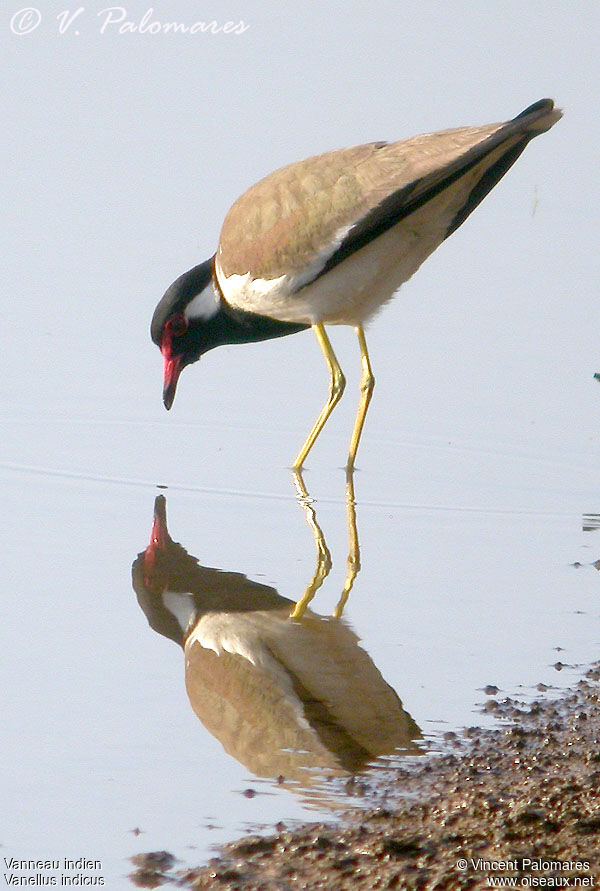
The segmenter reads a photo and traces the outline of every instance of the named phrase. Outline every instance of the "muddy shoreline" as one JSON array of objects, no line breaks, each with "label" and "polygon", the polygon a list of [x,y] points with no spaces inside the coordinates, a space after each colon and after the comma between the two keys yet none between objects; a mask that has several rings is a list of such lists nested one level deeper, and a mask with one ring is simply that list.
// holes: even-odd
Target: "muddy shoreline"
[{"label": "muddy shoreline", "polygon": [[137,857],[132,882],[146,888],[173,883],[181,887],[287,891],[293,889],[335,889],[368,888],[453,889],[499,887],[595,887],[600,885],[600,662],[591,667],[575,687],[556,699],[541,698],[526,704],[510,698],[496,698],[487,704],[504,724],[498,729],[471,728],[451,740],[455,752],[430,759],[416,769],[395,772],[390,782],[376,793],[372,809],[347,814],[341,824],[312,823],[266,836],[249,836],[227,845],[206,865],[183,870],[166,851]]}]

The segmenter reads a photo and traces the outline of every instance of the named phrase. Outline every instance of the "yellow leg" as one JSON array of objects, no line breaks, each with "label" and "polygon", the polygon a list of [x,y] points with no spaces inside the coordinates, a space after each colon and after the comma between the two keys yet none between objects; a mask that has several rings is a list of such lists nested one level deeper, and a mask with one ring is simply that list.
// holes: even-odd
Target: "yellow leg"
[{"label": "yellow leg", "polygon": [[362,326],[357,326],[355,330],[358,338],[361,355],[362,376],[360,389],[361,393],[358,411],[351,440],[347,466],[347,470],[350,471],[354,468],[355,460],[367,412],[370,403],[375,382],[368,353],[364,330]]},{"label": "yellow leg", "polygon": [[353,469],[348,469],[347,474],[346,500],[347,504],[347,519],[349,539],[349,551],[347,561],[347,571],[342,593],[333,613],[334,618],[341,618],[345,606],[356,578],[361,567],[360,560],[360,551],[357,527],[356,512],[356,505],[353,476]]},{"label": "yellow leg", "polygon": [[[316,323],[312,326],[329,368],[331,376],[329,398],[322,410],[312,430],[301,449],[293,465],[293,470],[300,470],[311,449],[332,412],[342,395],[345,387],[345,379],[323,325]],[[364,333],[362,337],[364,342]],[[358,436],[360,437],[360,430]]]},{"label": "yellow leg", "polygon": [[294,478],[299,500],[305,511],[308,523],[313,533],[318,555],[317,566],[314,576],[303,596],[295,605],[290,614],[290,618],[301,619],[311,601],[329,573],[332,565],[330,553],[325,541],[324,534],[318,523],[312,501],[305,486],[303,478],[300,471],[294,471]]},{"label": "yellow leg", "polygon": [[[314,503],[307,490],[300,471],[294,471],[294,478],[299,502],[304,509],[308,523],[312,531],[317,549],[317,565],[314,575],[303,596],[294,606],[289,617],[298,620],[304,616],[307,608],[329,574],[332,564],[330,552],[325,541],[324,534],[317,520]],[[349,541],[346,576],[342,593],[333,612],[333,617],[340,619],[356,578],[361,568],[359,540],[358,538],[353,471],[349,470],[347,474],[346,498]]]}]

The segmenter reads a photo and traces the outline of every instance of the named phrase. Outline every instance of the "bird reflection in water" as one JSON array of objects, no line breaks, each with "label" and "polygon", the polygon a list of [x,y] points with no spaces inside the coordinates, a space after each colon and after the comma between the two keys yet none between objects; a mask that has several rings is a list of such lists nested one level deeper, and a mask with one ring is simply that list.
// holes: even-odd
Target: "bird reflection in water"
[{"label": "bird reflection in water", "polygon": [[[333,617],[318,616],[307,606],[329,571],[332,561],[301,476],[297,476],[298,493],[317,542],[318,568],[303,598],[296,605],[273,588],[238,573],[204,567],[168,534],[165,497],[156,497],[150,544],[132,564],[133,588],[152,629],[181,645],[184,651],[186,688],[192,708],[205,727],[221,742],[225,750],[257,776],[282,780],[321,799],[320,787],[325,777],[355,775],[379,755],[419,753],[420,730],[359,643],[357,636],[340,617],[359,565],[355,519],[344,592]],[[352,482],[347,491],[349,515],[355,515]]]},{"label": "bird reflection in water", "polygon": [[[332,565],[331,556],[322,530],[318,523],[312,499],[307,491],[301,470],[294,470],[293,474],[299,502],[304,508],[308,524],[312,531],[317,549],[317,568],[312,580],[303,596],[294,606],[290,614],[292,618],[302,618],[309,604],[328,575]],[[354,487],[354,470],[346,470],[346,491],[347,519],[349,538],[349,550],[346,577],[341,596],[333,614],[335,618],[340,619],[357,575],[360,570],[360,552],[356,518],[356,505]]]}]

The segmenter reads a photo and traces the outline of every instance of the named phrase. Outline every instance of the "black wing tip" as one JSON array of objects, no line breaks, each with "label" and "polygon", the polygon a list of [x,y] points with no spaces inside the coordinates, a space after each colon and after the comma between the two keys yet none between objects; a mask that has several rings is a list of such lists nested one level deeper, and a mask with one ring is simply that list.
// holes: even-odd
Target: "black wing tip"
[{"label": "black wing tip", "polygon": [[545,98],[538,101],[529,106],[513,119],[509,124],[520,122],[521,126],[525,120],[536,130],[542,132],[546,129],[550,129],[562,116],[563,112],[560,108],[556,108],[553,100],[549,98]]},{"label": "black wing tip", "polygon": [[540,112],[548,113],[554,110],[554,101],[549,98],[544,98],[536,102],[529,106],[513,119],[516,120]]}]

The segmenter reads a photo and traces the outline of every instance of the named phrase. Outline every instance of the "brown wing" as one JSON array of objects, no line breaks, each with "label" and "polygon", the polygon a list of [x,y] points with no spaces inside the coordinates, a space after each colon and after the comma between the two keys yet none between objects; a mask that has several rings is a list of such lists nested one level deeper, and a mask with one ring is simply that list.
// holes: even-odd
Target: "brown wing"
[{"label": "brown wing", "polygon": [[393,144],[377,143],[327,153],[280,169],[259,182],[238,199],[227,215],[220,238],[218,261],[224,276],[250,274],[252,278],[271,279],[284,275],[300,278],[306,285],[306,269],[315,278],[412,212],[503,144],[507,150],[483,176],[447,233],[454,231],[516,159],[528,141],[554,124],[561,114],[554,110],[552,100],[542,100],[508,123],[462,128],[424,135]]}]

